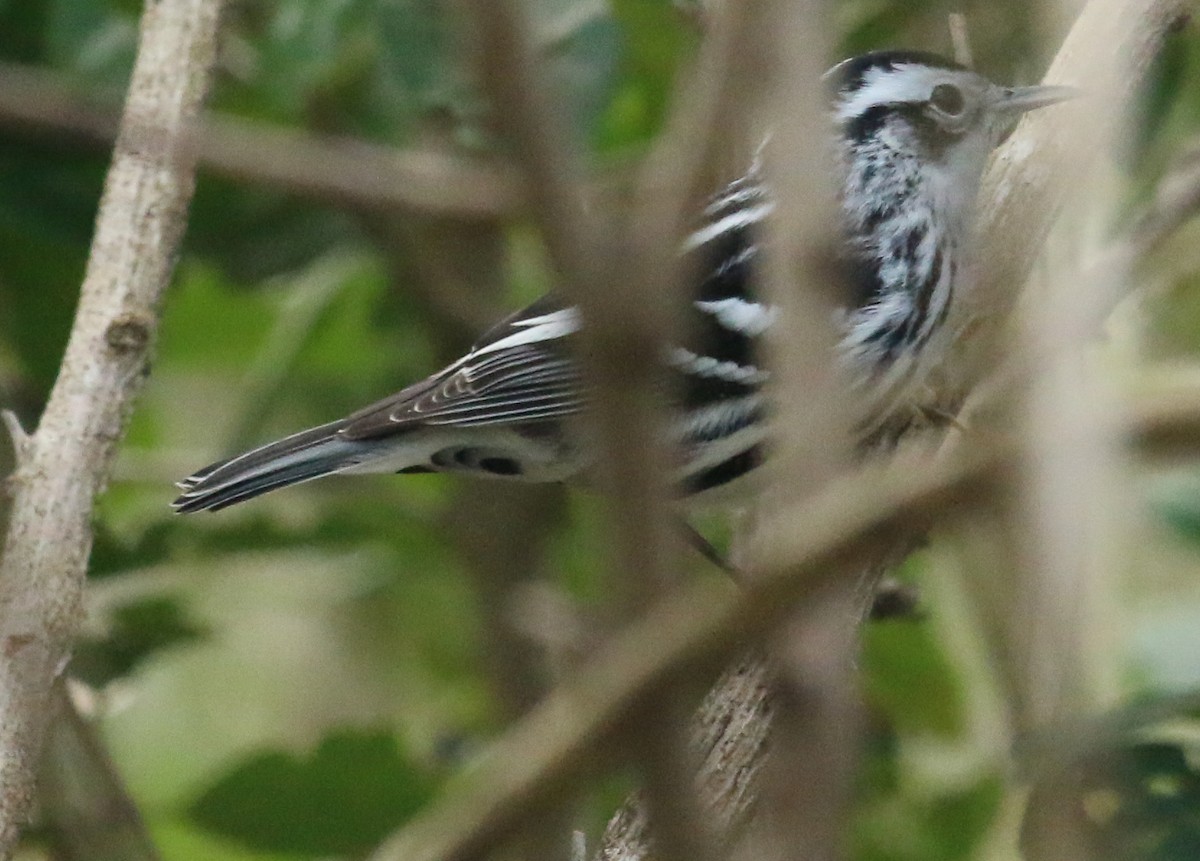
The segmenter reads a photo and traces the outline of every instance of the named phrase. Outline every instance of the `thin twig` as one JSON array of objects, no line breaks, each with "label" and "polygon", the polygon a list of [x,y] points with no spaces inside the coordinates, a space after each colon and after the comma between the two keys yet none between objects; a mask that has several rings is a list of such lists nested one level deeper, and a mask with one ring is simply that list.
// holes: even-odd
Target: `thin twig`
[{"label": "thin twig", "polygon": [[0,418],[7,430],[13,447],[15,461],[19,470],[29,456],[32,444],[30,435],[23,429],[18,416],[12,411],[6,409],[0,412]]},{"label": "thin twig", "polygon": [[1184,151],[1158,185],[1154,198],[1140,216],[1131,233],[1130,240],[1133,256],[1139,258],[1150,254],[1200,211],[1200,141],[1194,141]]},{"label": "thin twig", "polygon": [[[63,670],[82,614],[81,600],[89,548],[94,497],[104,486],[127,415],[144,378],[156,330],[158,302],[170,278],[184,229],[194,181],[193,165],[177,144],[202,104],[216,47],[219,0],[181,0],[145,5],[141,36],[121,129],[106,184],[78,309],[60,372],[25,459],[14,477],[15,490],[0,576],[0,842],[0,857],[9,857],[30,808],[37,758],[45,741],[54,683]],[[160,131],[153,143],[131,133],[132,127],[147,123]]]},{"label": "thin twig", "polygon": [[973,68],[974,64],[968,25],[966,17],[963,13],[954,12],[948,15],[948,26],[953,48],[953,56],[956,61],[967,68]]}]

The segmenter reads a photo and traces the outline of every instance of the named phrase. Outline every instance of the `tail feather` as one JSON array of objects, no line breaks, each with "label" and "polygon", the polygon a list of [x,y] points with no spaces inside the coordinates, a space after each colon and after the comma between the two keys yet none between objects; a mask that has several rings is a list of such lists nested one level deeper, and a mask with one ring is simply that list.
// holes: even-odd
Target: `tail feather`
[{"label": "tail feather", "polygon": [[343,470],[361,462],[364,444],[337,434],[343,422],[335,422],[304,431],[229,459],[209,465],[177,484],[184,491],[171,505],[179,514],[203,510],[217,510],[277,488],[300,483]]}]

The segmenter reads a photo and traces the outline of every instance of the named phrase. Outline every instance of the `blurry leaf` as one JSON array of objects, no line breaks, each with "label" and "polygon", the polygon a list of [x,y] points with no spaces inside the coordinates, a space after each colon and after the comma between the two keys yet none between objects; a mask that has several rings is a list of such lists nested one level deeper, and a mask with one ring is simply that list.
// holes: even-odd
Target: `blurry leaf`
[{"label": "blurry leaf", "polygon": [[1153,507],[1171,527],[1183,537],[1191,541],[1200,543],[1200,477],[1192,474],[1185,476],[1172,476],[1162,480],[1155,486],[1151,496]]},{"label": "blurry leaf", "polygon": [[24,373],[37,388],[47,391],[57,373],[83,275],[103,173],[103,159],[43,145],[22,138],[0,135],[0,309],[0,335],[15,348]]},{"label": "blurry leaf", "polygon": [[681,61],[695,46],[698,37],[683,21],[671,0],[614,0],[612,7],[619,26],[622,46],[620,76],[613,89],[614,93],[598,135],[598,148],[605,153],[646,143],[661,127],[666,115],[677,69]]},{"label": "blurry leaf", "polygon": [[201,795],[191,808],[190,815],[201,826],[257,849],[314,856],[363,853],[421,808],[433,794],[434,782],[431,776],[414,764],[389,732],[346,731],[325,737],[311,758],[301,761],[284,752],[264,752],[241,763]]},{"label": "blurry leaf", "polygon": [[1035,841],[1041,832],[1058,827],[1056,817],[1068,816],[1089,847],[1090,856],[1113,861],[1181,861],[1200,856],[1200,718],[1184,704],[1195,703],[1195,695],[1177,694],[1169,698],[1151,699],[1120,708],[1104,716],[1104,727],[1079,735],[1078,750],[1068,749],[1042,765],[1029,799],[1023,831]]},{"label": "blurry leaf", "polygon": [[167,519],[148,526],[134,541],[121,541],[103,521],[93,525],[93,543],[88,566],[88,577],[94,579],[101,579],[157,564],[168,558],[171,553],[169,538],[172,533],[173,522]]},{"label": "blurry leaf", "polygon": [[139,7],[117,0],[55,0],[51,3],[46,34],[47,59],[56,64],[84,74],[92,84],[124,85],[132,68],[137,46]]},{"label": "blurry leaf", "polygon": [[321,204],[297,199],[291,195],[214,178],[201,173],[192,206],[184,253],[202,257],[219,268],[235,284],[254,283],[306,266],[333,248],[358,241],[358,230],[345,214]]},{"label": "blurry leaf", "polygon": [[936,638],[928,625],[914,620],[879,621],[865,627],[863,661],[868,701],[885,713],[900,734],[930,734],[943,737],[953,737],[964,731],[965,707],[962,688],[955,677],[954,669],[942,653]]},{"label": "blurry leaf", "polygon": [[1139,98],[1135,100],[1129,125],[1133,139],[1126,152],[1126,167],[1134,171],[1146,162],[1150,149],[1161,135],[1171,112],[1188,88],[1187,77],[1191,64],[1192,41],[1181,32],[1169,33],[1143,81]]},{"label": "blurry leaf", "polygon": [[614,90],[618,58],[621,47],[620,31],[615,21],[607,16],[594,16],[581,21],[568,34],[560,34],[546,51],[547,72],[555,83],[560,101],[565,103],[570,113],[571,128],[580,142],[586,144],[595,137],[603,110],[607,108]]},{"label": "blurry leaf", "polygon": [[261,292],[239,291],[230,286],[213,267],[185,261],[175,278],[177,282],[168,295],[159,337],[169,344],[170,362],[203,367],[209,373],[223,373],[247,367],[273,319],[272,297]]},{"label": "blurry leaf", "polygon": [[969,861],[975,857],[999,811],[1003,793],[1003,783],[999,776],[991,776],[978,781],[965,789],[931,797],[924,793],[905,794],[899,786],[859,804],[860,809],[853,823],[851,857],[856,861]]},{"label": "blurry leaf", "polygon": [[48,6],[43,3],[32,3],[27,0],[0,0],[0,32],[4,37],[0,42],[0,56],[7,60],[33,64],[41,59],[44,49],[44,36],[48,14]]},{"label": "blurry leaf", "polygon": [[867,3],[847,4],[839,9],[844,34],[842,39],[843,53],[848,56],[875,49],[887,44],[912,16],[915,8],[925,4],[917,3],[894,4],[876,1]]},{"label": "blurry leaf", "polygon": [[972,858],[999,811],[1004,792],[1003,782],[998,775],[984,779],[967,791],[941,797],[931,802],[926,825],[938,849],[938,854],[929,858],[966,859]]},{"label": "blurry leaf", "polygon": [[216,836],[189,822],[158,819],[150,816],[147,823],[150,829],[152,838],[162,857],[171,861],[294,861],[298,856],[293,854],[269,853],[248,849],[236,842]]},{"label": "blurry leaf", "polygon": [[109,632],[105,637],[96,639],[85,638],[78,644],[71,666],[71,674],[95,687],[100,687],[113,680],[128,675],[149,656],[164,649],[195,642],[206,636],[207,630],[189,619],[179,599],[166,595],[142,599],[116,608],[112,613]]}]

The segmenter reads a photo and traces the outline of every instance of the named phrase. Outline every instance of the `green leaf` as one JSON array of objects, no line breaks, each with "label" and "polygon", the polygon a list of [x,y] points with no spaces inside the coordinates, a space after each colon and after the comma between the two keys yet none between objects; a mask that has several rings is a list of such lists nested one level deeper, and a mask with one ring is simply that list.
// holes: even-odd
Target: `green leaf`
[{"label": "green leaf", "polygon": [[200,826],[259,850],[311,856],[354,854],[365,852],[426,804],[434,791],[434,779],[410,760],[391,733],[345,730],[326,737],[311,757],[303,761],[285,752],[265,752],[243,762],[209,788],[192,806],[189,814]]},{"label": "green leaf", "polygon": [[44,50],[44,34],[46,27],[48,9],[46,5],[25,0],[0,0],[0,33],[4,33],[4,39],[0,41],[0,56],[7,60],[28,63],[41,61]]},{"label": "green leaf", "polygon": [[1152,505],[1166,523],[1184,538],[1200,544],[1200,476],[1194,475],[1184,476],[1173,476],[1159,482],[1152,492]]},{"label": "green leaf", "polygon": [[672,0],[614,0],[612,7],[620,27],[623,47],[620,76],[613,88],[613,95],[598,134],[598,148],[605,152],[643,144],[659,131],[666,116],[677,70],[682,59],[695,49],[696,35],[685,25]]},{"label": "green leaf", "polygon": [[206,629],[189,619],[180,599],[169,595],[160,595],[122,605],[113,612],[108,634],[101,638],[85,638],[78,644],[71,666],[72,675],[97,687],[129,674],[150,656],[164,649],[199,641],[207,635]]},{"label": "green leaf", "polygon": [[865,627],[863,660],[868,700],[888,716],[900,734],[928,734],[949,738],[956,737],[963,731],[966,719],[963,692],[952,667],[942,652],[930,627],[919,620],[894,620],[874,623]]},{"label": "green leaf", "polygon": [[131,71],[137,47],[139,8],[118,0],[57,0],[51,3],[46,30],[47,59],[60,66],[85,74],[91,85],[123,86]]},{"label": "green leaf", "polygon": [[888,792],[861,804],[852,824],[851,857],[857,861],[969,861],[974,858],[997,816],[1003,796],[1003,782],[999,776],[988,776],[961,790],[929,797],[922,794],[905,795],[899,787],[892,787]]}]

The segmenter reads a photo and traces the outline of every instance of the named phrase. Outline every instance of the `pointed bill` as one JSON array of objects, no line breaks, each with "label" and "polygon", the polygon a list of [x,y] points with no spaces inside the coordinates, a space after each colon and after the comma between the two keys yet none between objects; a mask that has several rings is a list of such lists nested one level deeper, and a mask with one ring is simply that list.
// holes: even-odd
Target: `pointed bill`
[{"label": "pointed bill", "polygon": [[1026,112],[1083,96],[1083,91],[1073,87],[1054,85],[1036,85],[1023,87],[1003,88],[995,106],[997,110],[1015,117]]}]

